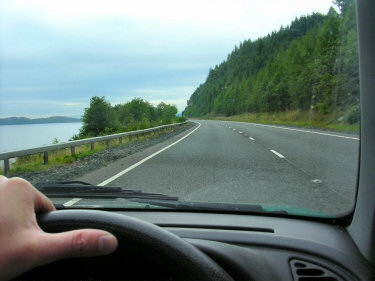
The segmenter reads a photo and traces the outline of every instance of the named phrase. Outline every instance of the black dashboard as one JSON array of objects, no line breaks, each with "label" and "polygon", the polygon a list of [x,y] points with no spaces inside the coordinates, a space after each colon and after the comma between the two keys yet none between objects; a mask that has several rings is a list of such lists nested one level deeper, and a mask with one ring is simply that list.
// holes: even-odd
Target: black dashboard
[{"label": "black dashboard", "polygon": [[[152,223],[182,238],[206,254],[222,268],[235,280],[254,280],[258,281],[287,280],[310,280],[331,281],[373,280],[374,273],[372,268],[361,255],[345,229],[341,227],[321,222],[301,220],[292,218],[248,215],[180,212],[157,212],[123,211],[116,213]],[[137,251],[120,250],[113,254],[105,257],[69,259],[35,269],[19,278],[19,280],[107,280],[184,280],[184,276],[169,272],[169,268],[159,260],[157,255],[146,256],[142,255],[137,255]]]}]

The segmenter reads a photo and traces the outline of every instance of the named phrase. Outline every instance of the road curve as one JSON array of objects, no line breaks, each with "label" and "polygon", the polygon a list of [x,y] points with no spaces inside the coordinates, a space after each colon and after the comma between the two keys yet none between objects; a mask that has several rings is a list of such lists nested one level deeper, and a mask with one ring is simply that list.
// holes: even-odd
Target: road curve
[{"label": "road curve", "polygon": [[272,126],[249,123],[222,121],[197,121],[196,127],[165,143],[133,156],[125,158],[79,179],[96,184],[118,186],[150,192],[162,193],[174,196],[178,196],[180,200],[193,201],[247,203],[299,206],[336,215],[346,212],[352,208],[354,201],[358,159],[359,141],[358,136],[333,133],[323,131]]}]

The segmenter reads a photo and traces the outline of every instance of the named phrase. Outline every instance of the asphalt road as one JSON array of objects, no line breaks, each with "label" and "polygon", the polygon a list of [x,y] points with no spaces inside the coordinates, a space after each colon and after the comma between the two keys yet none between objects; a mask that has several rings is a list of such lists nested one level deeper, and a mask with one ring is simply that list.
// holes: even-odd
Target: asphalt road
[{"label": "asphalt road", "polygon": [[196,127],[166,142],[116,162],[78,179],[97,184],[108,185],[178,196],[180,200],[189,201],[248,203],[298,206],[336,215],[347,212],[354,204],[358,160],[359,142],[358,136],[327,131],[322,131],[226,121],[199,121]]}]

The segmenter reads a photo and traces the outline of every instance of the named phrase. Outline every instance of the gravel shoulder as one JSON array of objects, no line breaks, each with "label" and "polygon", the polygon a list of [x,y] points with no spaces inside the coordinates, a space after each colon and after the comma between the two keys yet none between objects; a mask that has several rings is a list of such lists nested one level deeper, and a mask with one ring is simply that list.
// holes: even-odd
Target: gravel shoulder
[{"label": "gravel shoulder", "polygon": [[62,166],[52,167],[45,170],[29,172],[25,172],[11,175],[14,176],[21,177],[29,181],[33,184],[40,182],[57,181],[63,181],[72,180],[92,171],[107,165],[117,160],[128,156],[165,141],[195,126],[196,126],[195,122],[166,133],[149,138],[145,140],[133,141],[123,145],[113,147],[78,159],[73,163]]}]

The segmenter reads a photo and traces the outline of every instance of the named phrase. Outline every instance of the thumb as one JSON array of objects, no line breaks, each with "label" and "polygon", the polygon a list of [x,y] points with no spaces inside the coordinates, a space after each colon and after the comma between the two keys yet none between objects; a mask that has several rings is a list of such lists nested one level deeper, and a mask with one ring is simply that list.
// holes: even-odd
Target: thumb
[{"label": "thumb", "polygon": [[104,231],[91,229],[84,229],[78,230],[54,234],[42,233],[43,237],[40,237],[40,248],[38,249],[39,255],[39,263],[40,265],[49,263],[60,259],[74,257],[89,257],[109,254],[115,251],[118,245],[116,237],[109,233]]}]

